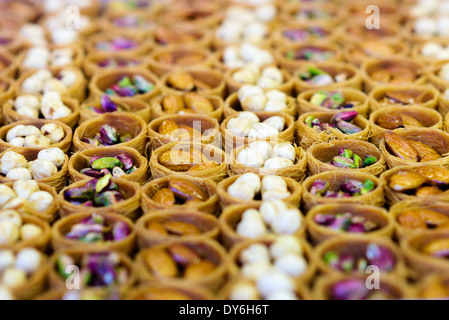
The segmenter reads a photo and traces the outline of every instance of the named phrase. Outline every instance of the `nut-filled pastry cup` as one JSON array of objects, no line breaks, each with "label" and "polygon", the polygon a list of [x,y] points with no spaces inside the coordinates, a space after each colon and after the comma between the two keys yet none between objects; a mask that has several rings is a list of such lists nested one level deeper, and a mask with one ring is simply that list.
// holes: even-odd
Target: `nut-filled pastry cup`
[{"label": "nut-filled pastry cup", "polygon": [[140,248],[146,248],[161,244],[175,243],[180,240],[193,239],[201,239],[205,238],[214,240],[218,240],[219,232],[219,227],[217,219],[213,216],[192,208],[180,209],[182,208],[173,208],[165,210],[154,211],[146,215],[139,220],[136,225],[137,239]]},{"label": "nut-filled pastry cup", "polygon": [[163,210],[182,210],[186,209],[196,210],[214,215],[218,212],[218,203],[217,188],[215,182],[207,178],[199,178],[191,176],[185,176],[181,174],[171,174],[166,176],[152,180],[142,187],[142,209],[145,214],[152,214],[155,212]]}]

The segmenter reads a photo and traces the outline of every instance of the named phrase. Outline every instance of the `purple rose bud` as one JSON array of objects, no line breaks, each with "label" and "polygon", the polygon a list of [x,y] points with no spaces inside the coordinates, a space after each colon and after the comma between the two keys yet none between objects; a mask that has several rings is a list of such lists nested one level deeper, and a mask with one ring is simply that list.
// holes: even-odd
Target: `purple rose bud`
[{"label": "purple rose bud", "polygon": [[117,241],[119,241],[127,237],[130,234],[129,225],[123,222],[118,222],[116,223],[115,223],[112,231],[114,240]]},{"label": "purple rose bud", "polygon": [[338,121],[344,121],[349,122],[353,120],[357,117],[358,113],[357,111],[348,111],[344,112],[341,112],[336,114],[331,118],[331,122],[335,124],[337,124]]},{"label": "purple rose bud", "polygon": [[334,299],[339,300],[364,300],[369,296],[369,291],[364,281],[356,279],[350,279],[344,280],[339,282],[335,284],[332,290],[332,295]]},{"label": "purple rose bud", "polygon": [[103,144],[110,145],[116,144],[118,140],[116,130],[110,126],[108,125],[103,125],[100,129],[99,134],[100,132],[100,138],[103,143]]},{"label": "purple rose bud", "polygon": [[341,185],[340,187],[343,192],[347,192],[351,194],[355,194],[359,192],[360,192],[363,187],[363,183],[359,182],[361,181],[353,180],[345,180]]},{"label": "purple rose bud", "polygon": [[322,180],[318,179],[320,180],[316,180],[313,184],[310,191],[313,195],[321,196],[327,191],[330,186],[329,182]]},{"label": "purple rose bud", "polygon": [[379,246],[375,244],[369,244],[366,251],[366,256],[369,261],[369,264],[378,266],[380,270],[385,271],[392,270],[395,264],[395,260],[393,256],[390,251],[386,248]]},{"label": "purple rose bud", "polygon": [[117,107],[116,105],[111,99],[108,95],[102,95],[100,99],[100,102],[102,107],[105,112],[113,112],[117,111]]},{"label": "purple rose bud", "polygon": [[337,128],[342,132],[346,134],[352,134],[357,133],[362,131],[362,129],[355,125],[345,121],[341,120],[338,120],[336,124]]},{"label": "purple rose bud", "polygon": [[131,157],[123,153],[120,154],[114,157],[121,161],[123,165],[123,170],[126,170],[124,171],[131,169],[133,166],[133,161]]}]

